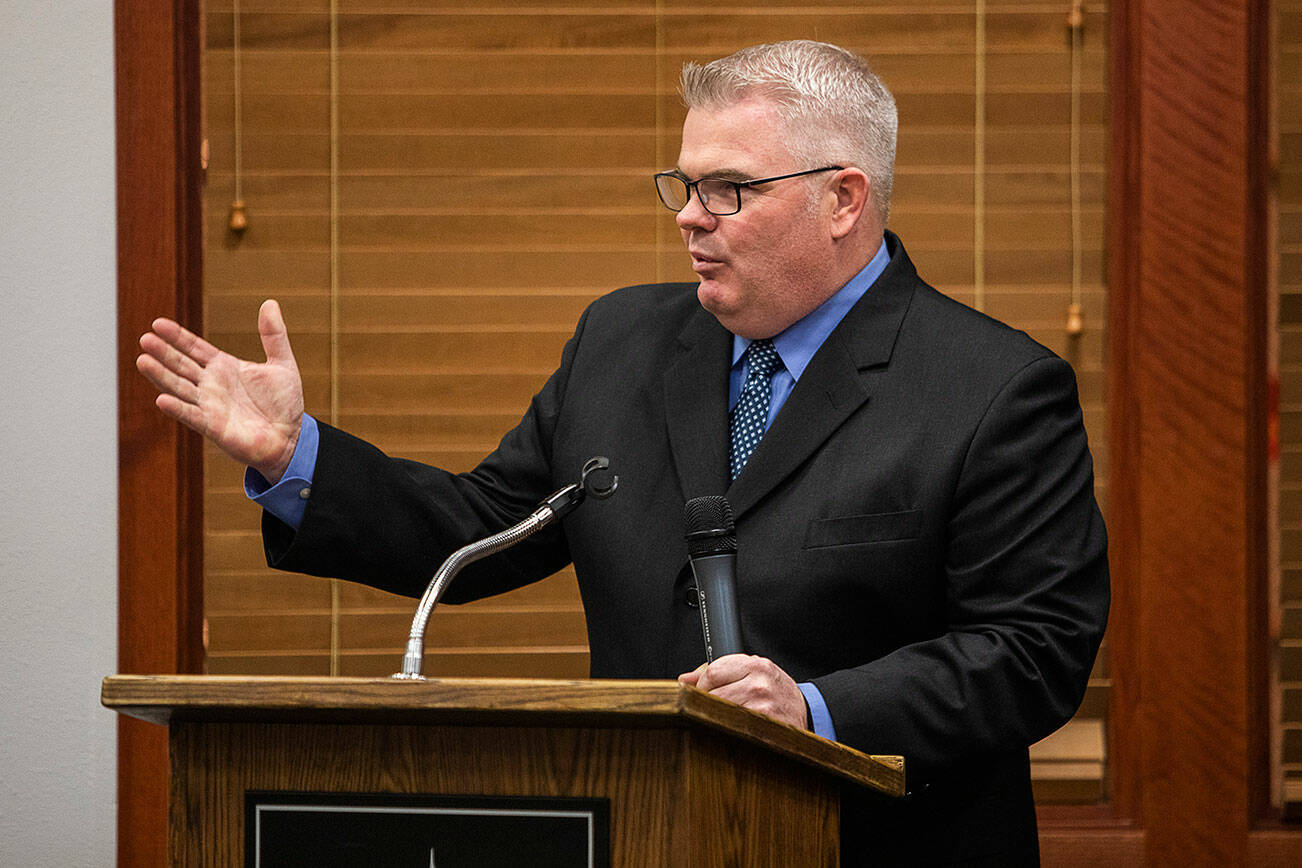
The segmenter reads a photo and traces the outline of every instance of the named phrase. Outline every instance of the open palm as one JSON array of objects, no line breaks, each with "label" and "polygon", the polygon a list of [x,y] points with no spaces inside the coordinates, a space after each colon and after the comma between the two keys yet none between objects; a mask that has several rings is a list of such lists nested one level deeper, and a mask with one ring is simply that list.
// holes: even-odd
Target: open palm
[{"label": "open palm", "polygon": [[163,412],[208,438],[230,457],[257,470],[272,483],[279,480],[294,453],[303,411],[303,393],[301,380],[278,303],[267,300],[259,312],[259,331],[267,360],[261,363],[242,360],[222,351],[170,319],[157,319],[139,342],[144,351],[137,359],[137,369],[161,391],[155,403]]}]

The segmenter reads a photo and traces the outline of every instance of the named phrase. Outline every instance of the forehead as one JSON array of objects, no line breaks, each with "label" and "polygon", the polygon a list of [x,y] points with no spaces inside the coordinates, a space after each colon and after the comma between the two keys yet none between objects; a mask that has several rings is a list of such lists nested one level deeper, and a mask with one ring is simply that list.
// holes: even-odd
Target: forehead
[{"label": "forehead", "polygon": [[785,144],[786,132],[773,104],[763,98],[751,98],[729,105],[694,108],[688,112],[683,128],[682,146],[679,153],[678,168],[690,177],[733,172],[749,177],[786,170],[791,160],[790,154]]}]

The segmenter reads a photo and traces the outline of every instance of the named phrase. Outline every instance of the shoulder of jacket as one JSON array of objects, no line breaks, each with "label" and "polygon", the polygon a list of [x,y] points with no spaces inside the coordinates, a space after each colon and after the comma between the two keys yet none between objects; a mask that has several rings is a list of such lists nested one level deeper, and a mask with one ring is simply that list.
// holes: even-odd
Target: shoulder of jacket
[{"label": "shoulder of jacket", "polygon": [[646,318],[653,318],[660,322],[685,319],[698,311],[700,307],[696,294],[697,283],[652,283],[622,287],[598,298],[589,306],[586,315],[590,318],[604,319],[613,317],[623,322],[631,322]]},{"label": "shoulder of jacket", "polygon": [[925,338],[945,345],[947,350],[960,356],[980,356],[988,364],[997,367],[1018,369],[1039,359],[1058,358],[1057,354],[1025,332],[953,298],[923,282],[916,291],[910,315],[913,327],[924,333]]}]

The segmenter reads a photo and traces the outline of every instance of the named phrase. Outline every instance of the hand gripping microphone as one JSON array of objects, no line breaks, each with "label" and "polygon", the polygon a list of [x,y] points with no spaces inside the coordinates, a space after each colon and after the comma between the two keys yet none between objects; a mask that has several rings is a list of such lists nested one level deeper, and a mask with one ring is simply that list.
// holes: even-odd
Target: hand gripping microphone
[{"label": "hand gripping microphone", "polygon": [[729,502],[722,495],[693,498],[685,506],[686,537],[691,565],[696,582],[707,661],[711,663],[716,656],[743,652],[735,579],[737,545],[735,527]]}]

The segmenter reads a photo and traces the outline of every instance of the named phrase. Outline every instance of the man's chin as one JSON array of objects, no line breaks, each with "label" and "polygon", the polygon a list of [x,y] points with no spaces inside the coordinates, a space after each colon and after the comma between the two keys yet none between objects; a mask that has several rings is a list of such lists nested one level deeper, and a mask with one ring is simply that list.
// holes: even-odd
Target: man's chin
[{"label": "man's chin", "polygon": [[702,307],[717,317],[722,319],[733,313],[736,306],[732,293],[717,281],[701,276],[697,291],[698,300]]},{"label": "man's chin", "polygon": [[705,310],[714,316],[725,329],[734,334],[746,337],[748,329],[741,311],[736,304],[730,304],[716,293],[707,291],[706,282],[702,280],[702,284],[698,289],[698,301]]}]

